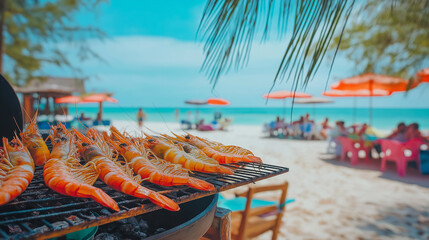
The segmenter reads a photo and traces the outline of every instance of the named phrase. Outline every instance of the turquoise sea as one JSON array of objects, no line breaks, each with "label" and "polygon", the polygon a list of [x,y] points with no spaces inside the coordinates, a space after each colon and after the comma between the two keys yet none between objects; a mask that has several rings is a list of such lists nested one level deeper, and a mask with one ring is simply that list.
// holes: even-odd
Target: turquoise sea
[{"label": "turquoise sea", "polygon": [[[369,108],[358,108],[355,110],[351,108],[314,108],[294,107],[291,115],[291,108],[287,108],[284,115],[284,108],[258,108],[208,107],[188,107],[184,108],[144,108],[143,110],[147,115],[147,121],[170,122],[176,122],[175,113],[176,109],[180,109],[180,114],[179,119],[186,119],[188,110],[192,113],[194,119],[196,110],[200,112],[200,117],[204,118],[207,122],[212,120],[215,111],[221,112],[223,117],[233,118],[234,123],[239,124],[259,125],[274,120],[276,116],[286,117],[286,121],[290,121],[290,119],[296,120],[302,115],[309,113],[311,119],[315,119],[319,122],[328,117],[332,125],[337,120],[344,120],[348,126],[354,122],[361,123],[369,121]],[[408,124],[414,122],[420,123],[420,129],[429,129],[429,109],[404,109],[382,108],[374,108],[372,125],[379,129],[391,129],[395,127],[397,123],[402,121]],[[138,107],[104,107],[103,114],[104,119],[136,120]],[[75,115],[85,111],[85,115],[95,118],[98,111],[98,107],[82,107],[78,106],[76,110],[74,106],[69,108],[69,113]],[[354,111],[356,111],[356,120],[353,121]]]}]

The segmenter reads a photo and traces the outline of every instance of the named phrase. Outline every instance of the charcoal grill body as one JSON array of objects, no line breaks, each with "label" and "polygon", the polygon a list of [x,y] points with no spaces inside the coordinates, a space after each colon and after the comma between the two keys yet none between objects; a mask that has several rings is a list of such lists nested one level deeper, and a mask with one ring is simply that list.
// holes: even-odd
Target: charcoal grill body
[{"label": "charcoal grill body", "polygon": [[173,212],[162,209],[157,211],[144,214],[144,219],[150,223],[151,228],[166,227],[170,229],[159,234],[153,235],[145,239],[148,240],[175,240],[179,239],[196,240],[202,237],[207,231],[212,224],[218,199],[218,194],[213,195],[191,201],[180,205],[181,210],[177,212]]}]

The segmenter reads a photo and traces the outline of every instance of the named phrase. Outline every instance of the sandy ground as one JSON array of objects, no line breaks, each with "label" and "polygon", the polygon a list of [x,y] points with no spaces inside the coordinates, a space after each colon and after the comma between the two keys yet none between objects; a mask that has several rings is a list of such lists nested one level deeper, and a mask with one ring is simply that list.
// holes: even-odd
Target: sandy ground
[{"label": "sandy ground", "polygon": [[[255,126],[235,125],[227,132],[192,132],[198,135],[227,144],[242,146],[253,151],[255,155],[260,156],[264,162],[289,167],[291,172],[273,178],[256,183],[261,185],[281,182],[287,180],[290,184],[287,198],[295,198],[295,202],[288,205],[280,232],[280,239],[429,239],[429,175],[423,176],[412,166],[408,168],[407,176],[401,178],[397,176],[394,163],[388,164],[386,172],[379,172],[380,161],[361,162],[356,166],[351,166],[349,162],[341,162],[333,156],[325,154],[326,148],[326,141],[310,141],[275,139],[265,138],[260,127]],[[147,123],[146,126],[155,131],[166,133],[170,131],[180,132],[178,123]],[[136,123],[120,121],[116,121],[112,123],[122,130],[133,132],[139,132]],[[271,232],[258,237],[258,239],[271,239]],[[225,197],[232,196],[231,192],[225,192]],[[244,187],[234,191],[244,191]],[[275,196],[262,196],[269,199]]]}]

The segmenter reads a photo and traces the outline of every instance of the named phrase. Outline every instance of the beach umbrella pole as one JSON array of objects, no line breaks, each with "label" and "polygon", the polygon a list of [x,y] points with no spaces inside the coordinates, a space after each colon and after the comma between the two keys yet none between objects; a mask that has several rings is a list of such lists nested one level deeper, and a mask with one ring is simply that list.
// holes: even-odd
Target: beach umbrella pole
[{"label": "beach umbrella pole", "polygon": [[97,118],[97,121],[102,121],[102,112],[103,114],[102,106],[102,102],[99,102],[99,118]]},{"label": "beach umbrella pole", "polygon": [[356,115],[357,109],[355,108],[357,108],[356,104],[357,106],[357,102],[356,97],[353,97],[353,124],[356,123]]},{"label": "beach umbrella pole", "polygon": [[283,101],[283,118],[286,119],[286,98],[284,98]]}]

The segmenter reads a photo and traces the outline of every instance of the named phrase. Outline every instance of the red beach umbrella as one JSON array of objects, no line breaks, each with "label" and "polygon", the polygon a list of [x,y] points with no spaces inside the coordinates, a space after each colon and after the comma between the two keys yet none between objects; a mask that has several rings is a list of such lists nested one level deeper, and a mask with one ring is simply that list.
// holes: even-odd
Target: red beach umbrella
[{"label": "red beach umbrella", "polygon": [[78,96],[66,96],[64,97],[56,98],[55,101],[55,103],[61,104],[64,103],[69,103],[73,104],[80,103],[82,99]]},{"label": "red beach umbrella", "polygon": [[229,105],[230,103],[230,102],[224,99],[218,98],[209,98],[207,101],[208,104],[211,105]]}]

